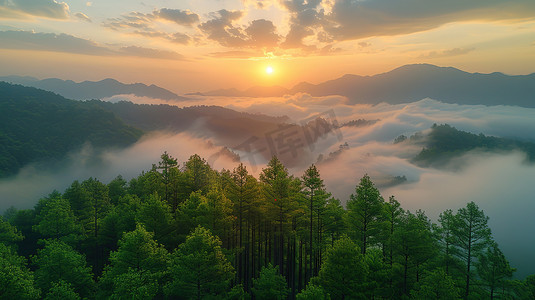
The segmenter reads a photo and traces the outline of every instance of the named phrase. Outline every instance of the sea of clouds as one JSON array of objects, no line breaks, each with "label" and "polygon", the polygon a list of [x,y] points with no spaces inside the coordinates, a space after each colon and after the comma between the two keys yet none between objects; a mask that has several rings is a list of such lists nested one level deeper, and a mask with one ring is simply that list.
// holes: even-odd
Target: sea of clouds
[{"label": "sea of clouds", "polygon": [[[513,266],[518,268],[517,277],[535,273],[535,236],[528,232],[535,227],[535,219],[531,215],[535,208],[535,166],[528,163],[524,153],[469,153],[455,160],[462,168],[431,169],[415,166],[408,161],[422,149],[413,145],[392,143],[401,134],[408,136],[428,130],[434,124],[448,124],[468,132],[535,141],[535,109],[506,106],[495,106],[446,104],[432,99],[424,99],[414,103],[394,105],[382,104],[373,106],[365,104],[349,105],[347,99],[340,96],[314,97],[303,93],[291,96],[268,98],[195,97],[188,101],[174,102],[124,95],[105,99],[112,102],[127,100],[136,103],[188,106],[195,105],[218,105],[240,111],[287,117],[297,124],[308,118],[328,112],[340,124],[359,119],[379,120],[373,124],[361,127],[343,127],[321,138],[311,147],[307,147],[308,155],[289,170],[298,177],[321,154],[325,156],[338,150],[341,144],[347,143],[348,147],[333,159],[317,164],[328,190],[345,204],[363,174],[368,174],[379,184],[395,176],[406,176],[406,184],[380,188],[384,198],[394,195],[404,208],[413,211],[421,208],[434,221],[444,209],[458,209],[473,200],[490,218],[490,225],[495,238]],[[238,164],[227,157],[214,155],[225,145],[214,136],[203,138],[196,132],[184,132],[177,134],[155,132],[147,135],[130,148],[96,151],[88,145],[72,153],[60,167],[42,168],[42,164],[27,166],[15,176],[0,181],[0,212],[9,207],[28,208],[55,189],[62,192],[76,179],[84,180],[92,176],[107,183],[120,173],[127,181],[158,162],[160,156],[165,150],[182,162],[195,153],[207,159],[215,169],[232,169]],[[242,159],[254,175],[258,175],[267,162],[265,157],[257,156],[254,160]],[[236,150],[244,159],[248,154]]]}]

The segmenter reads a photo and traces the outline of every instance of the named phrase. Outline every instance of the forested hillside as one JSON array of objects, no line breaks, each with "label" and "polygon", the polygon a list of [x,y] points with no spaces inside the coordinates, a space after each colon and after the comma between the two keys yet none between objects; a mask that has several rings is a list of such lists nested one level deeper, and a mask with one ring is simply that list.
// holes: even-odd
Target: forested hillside
[{"label": "forested hillside", "polygon": [[418,133],[408,138],[402,135],[396,139],[395,143],[406,142],[425,145],[422,150],[413,160],[417,165],[428,167],[439,167],[448,164],[453,158],[461,156],[469,151],[477,150],[483,152],[510,152],[514,150],[525,152],[530,162],[535,161],[535,143],[499,137],[487,136],[483,134],[475,134],[459,130],[447,124],[439,125],[435,124],[431,127],[431,131],[426,135]]},{"label": "forested hillside", "polygon": [[9,209],[0,220],[0,299],[107,299],[425,299],[533,299],[535,295],[535,275],[519,280],[513,280],[514,269],[493,240],[486,215],[473,201],[457,211],[445,210],[435,224],[421,211],[411,212],[403,209],[394,196],[383,198],[368,175],[355,182],[355,188],[345,207],[326,190],[317,168],[313,164],[299,177],[292,176],[275,156],[255,179],[241,163],[233,170],[214,171],[198,154],[181,163],[165,152],[152,168],[127,182],[120,176],[107,184],[93,178],[73,182],[64,192],[55,191],[38,201],[32,210]]},{"label": "forested hillside", "polygon": [[126,125],[111,112],[107,111],[92,103],[69,100],[50,92],[32,88],[0,82],[0,177],[14,174],[24,165],[39,160],[54,160],[63,158],[68,152],[77,148],[88,142],[97,147],[124,147],[136,142],[142,134],[141,130]]}]

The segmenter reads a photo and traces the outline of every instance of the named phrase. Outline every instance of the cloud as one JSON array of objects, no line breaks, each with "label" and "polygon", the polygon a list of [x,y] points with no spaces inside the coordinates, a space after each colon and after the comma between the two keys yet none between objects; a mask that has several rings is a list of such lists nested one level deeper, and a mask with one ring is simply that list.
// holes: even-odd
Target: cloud
[{"label": "cloud", "polygon": [[280,37],[276,32],[276,28],[271,21],[263,19],[259,19],[251,22],[251,24],[245,30],[250,40],[250,43],[256,47],[264,48],[265,47],[271,48],[276,46]]},{"label": "cloud", "polygon": [[119,18],[112,18],[102,23],[102,26],[116,31],[120,31],[152,38],[162,38],[174,43],[187,45],[191,41],[191,37],[187,34],[180,32],[169,33],[168,31],[158,29],[156,21],[161,20],[167,20],[185,26],[190,26],[199,21],[199,16],[196,14],[189,11],[177,10],[164,8],[148,14],[137,12],[131,12]]},{"label": "cloud", "polygon": [[[211,142],[205,139],[196,138],[186,133],[175,134],[159,133],[153,133],[144,137],[138,142],[129,148],[120,150],[96,151],[90,145],[86,145],[77,151],[72,152],[58,167],[46,166],[46,162],[40,166],[34,165],[25,166],[15,177],[0,180],[0,213],[9,207],[14,206],[20,209],[30,208],[34,206],[38,199],[47,195],[54,190],[62,192],[75,180],[84,180],[90,177],[96,178],[103,182],[107,183],[120,174],[127,180],[137,176],[143,171],[151,170],[151,165],[158,162],[162,153],[166,151],[182,164],[193,154],[198,154],[207,159],[217,152],[221,151],[221,147],[214,146]],[[231,169],[236,167],[237,163],[228,157],[220,156],[214,162],[214,167],[218,169],[226,168]]]},{"label": "cloud", "polygon": [[450,49],[439,51],[432,51],[426,54],[421,54],[423,55],[418,56],[418,58],[423,59],[431,59],[449,57],[453,56],[457,56],[466,54],[475,50],[475,48],[452,48],[454,49]]},{"label": "cloud", "polygon": [[6,49],[42,50],[47,51],[64,52],[91,55],[111,55],[115,54],[113,50],[100,46],[96,43],[92,41],[65,34],[44,33],[40,33],[28,31],[0,31],[0,47]]},{"label": "cloud", "polygon": [[190,26],[200,21],[199,15],[188,10],[162,8],[158,11],[156,11],[152,14],[159,17],[159,18],[167,20],[172,21],[180,25]]},{"label": "cloud", "polygon": [[84,21],[89,22],[91,23],[92,21],[88,16],[82,13],[75,13],[75,17],[76,17],[81,20]]},{"label": "cloud", "polygon": [[119,53],[126,55],[151,58],[168,59],[183,59],[183,56],[175,52],[156,49],[147,48],[135,46],[130,46],[126,47],[121,47]]},{"label": "cloud", "polygon": [[224,46],[231,47],[241,47],[246,45],[246,37],[241,28],[234,26],[233,23],[241,18],[245,14],[241,11],[230,11],[223,9],[211,14],[212,19],[200,24],[198,28],[206,35],[208,39],[215,41]]},{"label": "cloud", "polygon": [[[286,36],[284,41],[281,46],[284,48],[304,48],[310,50],[314,50],[316,46],[309,45],[305,45],[303,41],[306,38],[315,34],[314,29],[316,27],[322,22],[323,17],[323,10],[319,9],[322,1],[320,0],[303,1],[299,0],[286,0],[281,2],[282,6],[287,9],[291,17],[289,22],[290,30]],[[320,42],[325,39],[320,38]]]},{"label": "cloud", "polygon": [[519,0],[514,0],[505,2],[497,0],[477,0],[467,1],[459,0],[430,2],[425,0],[377,0],[369,1],[335,0],[331,8],[331,12],[325,15],[323,26],[324,30],[336,40],[349,40],[377,36],[386,36],[412,33],[436,28],[447,23],[466,21],[516,21],[531,18],[535,12],[535,2]]},{"label": "cloud", "polygon": [[146,48],[135,46],[128,46],[116,49],[101,46],[92,41],[65,34],[43,33],[39,33],[27,31],[0,31],[0,48],[9,49],[35,50],[61,52],[77,54],[104,56],[134,56],[150,58],[175,59],[183,59],[181,55],[175,52],[155,49]]},{"label": "cloud", "polygon": [[[520,234],[535,224],[530,214],[535,208],[531,178],[535,178],[535,166],[525,163],[525,154],[516,152],[507,154],[471,152],[458,159],[464,167],[455,171],[421,168],[410,163],[410,159],[422,149],[418,146],[392,143],[397,136],[428,130],[433,123],[447,123],[461,130],[489,135],[520,138],[535,141],[535,109],[506,106],[458,105],[426,99],[410,104],[348,105],[346,98],[339,96],[315,97],[302,93],[284,97],[262,98],[197,97],[177,103],[127,95],[113,97],[110,101],[129,99],[136,103],[191,105],[221,105],[240,111],[273,115],[288,115],[295,124],[314,115],[332,111],[339,125],[357,119],[379,120],[360,127],[347,126],[340,128],[341,138],[332,133],[322,137],[310,148],[303,144],[303,157],[289,170],[298,177],[321,154],[327,159],[332,152],[331,159],[317,164],[328,190],[345,204],[361,177],[367,172],[380,188],[384,198],[394,194],[406,210],[423,209],[435,222],[439,213],[449,208],[456,210],[474,200],[490,218],[490,225],[497,241],[521,276],[533,272],[535,257],[529,250],[535,248],[535,238]],[[67,167],[60,170],[43,171],[31,166],[24,168],[16,177],[0,181],[0,194],[2,199],[0,211],[13,204],[22,207],[31,207],[38,199],[55,189],[62,191],[75,179],[82,180],[91,176],[107,182],[119,174],[130,179],[157,162],[161,153],[167,151],[183,162],[192,154],[197,153],[214,163],[216,169],[235,167],[237,163],[225,157],[213,157],[224,145],[219,137],[205,131],[201,120],[187,132],[176,135],[161,133],[146,137],[129,149],[108,151],[96,156],[89,147],[73,154]],[[244,163],[257,175],[267,160],[260,156],[255,156],[255,166],[251,166],[246,152],[234,150],[241,154]],[[387,188],[397,176],[406,176],[407,183]],[[338,151],[343,143],[349,144],[343,151]]]},{"label": "cloud", "polygon": [[64,2],[57,2],[53,0],[5,0],[0,2],[0,18],[17,18],[24,15],[29,16],[41,17],[55,19],[67,19],[69,16],[69,6]]}]

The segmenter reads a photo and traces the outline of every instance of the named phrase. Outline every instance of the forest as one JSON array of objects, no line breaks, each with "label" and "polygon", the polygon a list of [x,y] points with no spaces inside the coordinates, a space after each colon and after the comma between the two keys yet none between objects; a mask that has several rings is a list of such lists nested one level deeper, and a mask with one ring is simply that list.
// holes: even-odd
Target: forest
[{"label": "forest", "polygon": [[535,299],[535,273],[522,280],[514,278],[514,269],[493,239],[486,214],[472,201],[456,211],[446,209],[434,223],[422,210],[413,212],[403,209],[394,196],[383,197],[368,175],[355,180],[355,192],[342,201],[334,198],[326,189],[317,167],[313,164],[300,176],[293,176],[276,157],[272,158],[256,179],[242,163],[231,170],[213,170],[201,156],[193,155],[185,162],[179,162],[165,151],[151,169],[128,181],[119,176],[107,183],[91,178],[73,182],[64,192],[54,191],[37,201],[33,209],[8,208],[0,219],[0,299]]},{"label": "forest", "polygon": [[125,147],[133,144],[142,136],[143,131],[127,125],[113,114],[92,103],[70,100],[53,93],[42,90],[0,82],[0,178],[15,175],[21,168],[30,163],[46,161],[51,162],[58,162],[65,158],[70,151],[77,150],[88,142],[95,148]]}]

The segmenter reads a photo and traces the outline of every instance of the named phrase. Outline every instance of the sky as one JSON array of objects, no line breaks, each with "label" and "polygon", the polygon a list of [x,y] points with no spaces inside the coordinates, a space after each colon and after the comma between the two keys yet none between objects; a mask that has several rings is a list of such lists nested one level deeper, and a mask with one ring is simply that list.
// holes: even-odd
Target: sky
[{"label": "sky", "polygon": [[[53,77],[78,81],[114,78],[126,83],[140,82],[159,85],[180,94],[184,93],[234,87],[242,89],[257,85],[265,86],[280,85],[288,88],[302,81],[317,83],[336,78],[345,74],[374,75],[410,63],[429,63],[441,66],[452,66],[469,72],[519,74],[535,73],[535,0],[456,0],[440,1],[418,0],[192,0],[170,1],[95,0],[91,1],[31,0],[0,0],[0,75],[32,76],[41,79]],[[268,67],[272,67],[273,73],[265,72]]]}]

